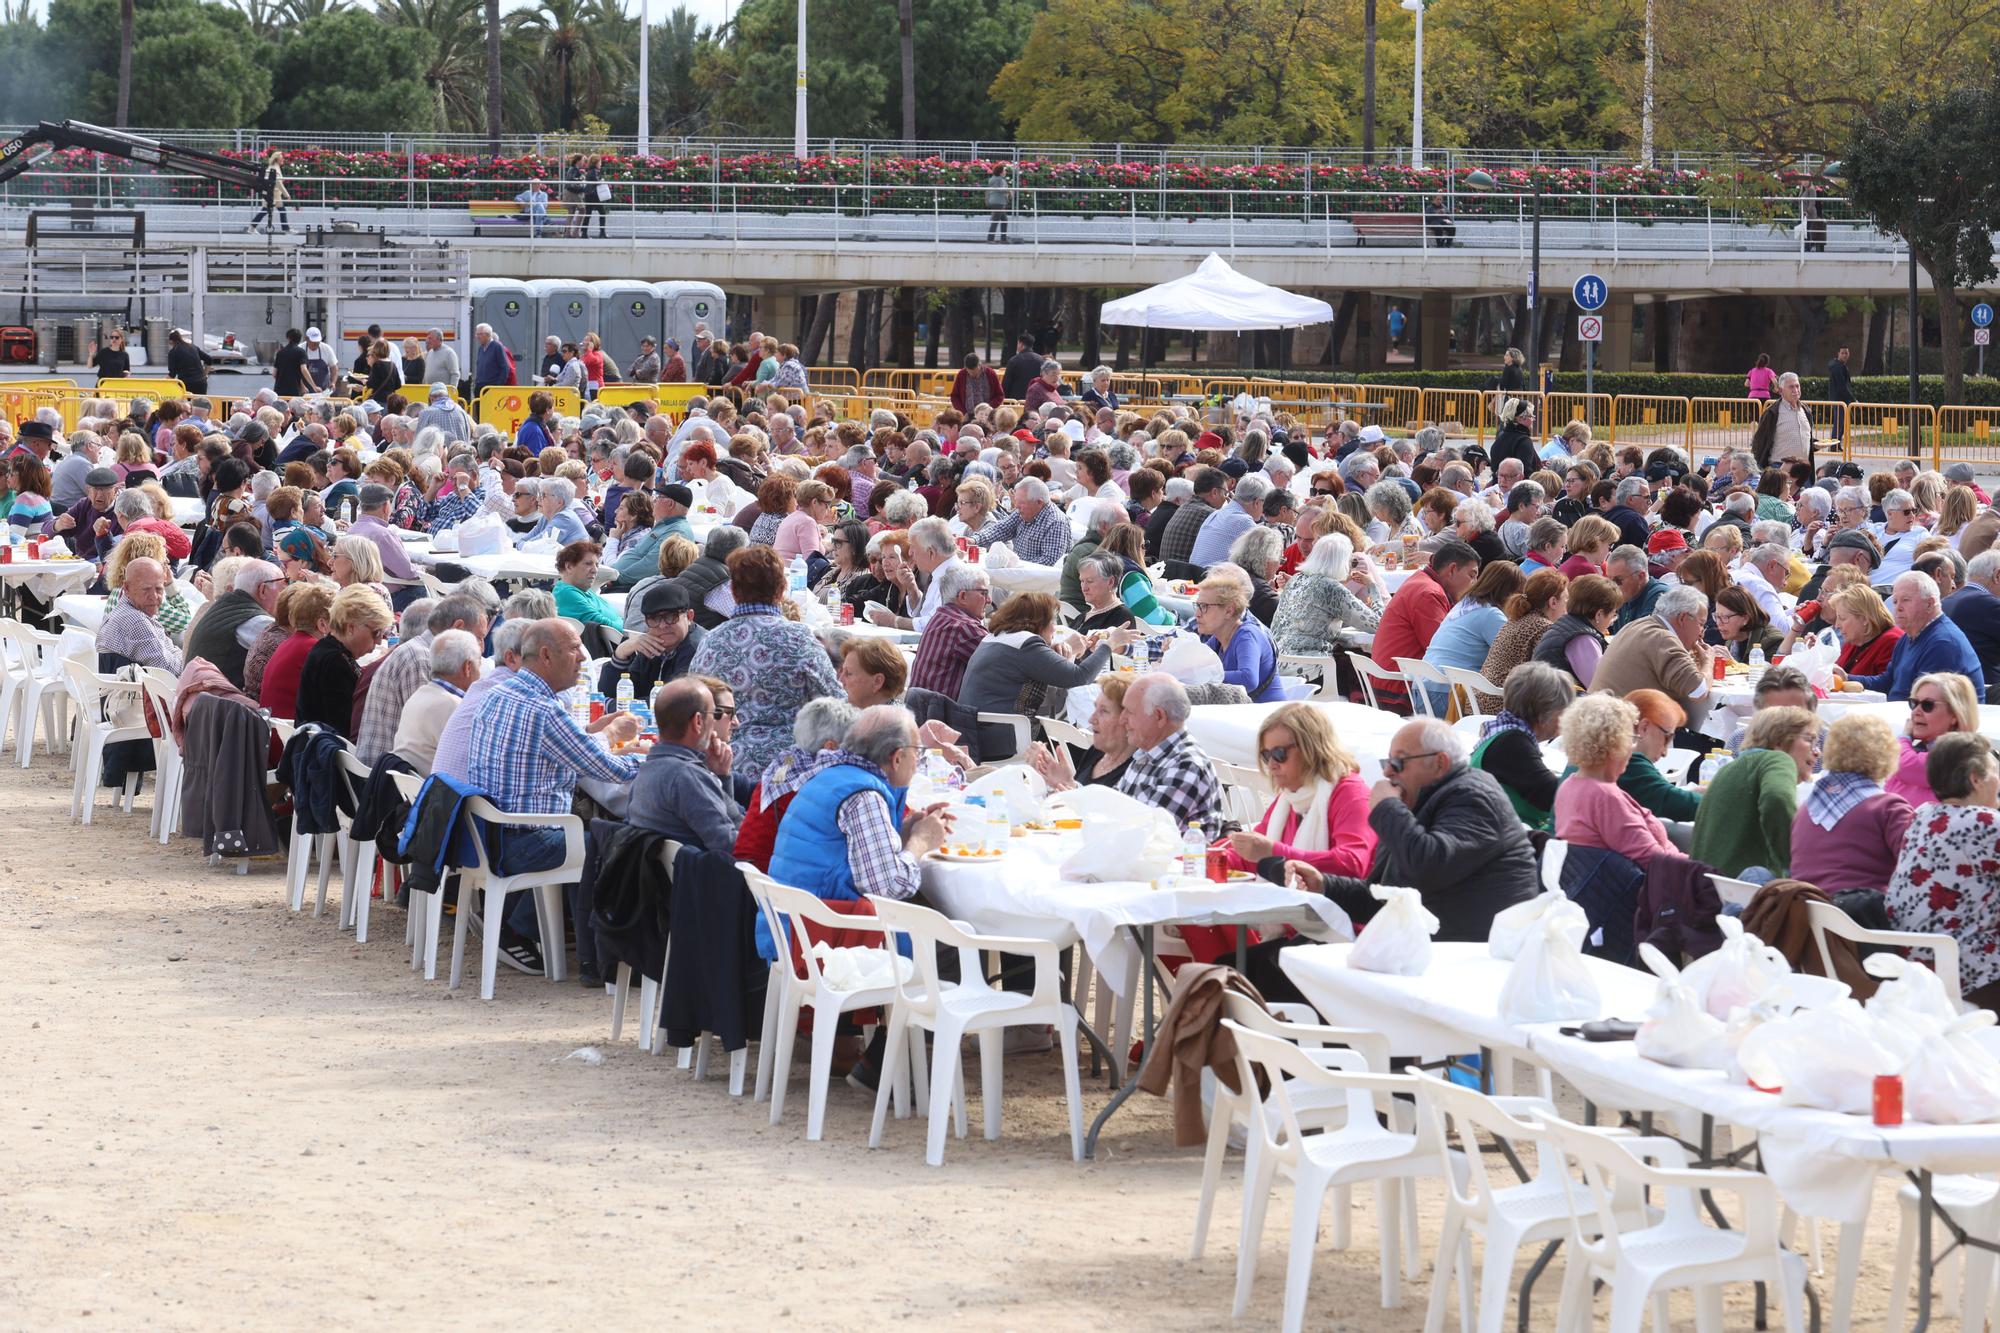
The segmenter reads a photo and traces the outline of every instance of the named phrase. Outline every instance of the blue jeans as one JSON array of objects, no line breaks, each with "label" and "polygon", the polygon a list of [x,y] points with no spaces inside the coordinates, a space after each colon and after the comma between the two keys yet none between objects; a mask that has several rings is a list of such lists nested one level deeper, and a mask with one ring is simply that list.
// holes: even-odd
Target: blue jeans
[{"label": "blue jeans", "polygon": [[[494,874],[513,875],[549,869],[560,865],[564,859],[566,843],[563,831],[556,828],[518,828],[494,827],[488,829],[488,848]],[[530,939],[539,941],[539,927],[533,892],[523,892],[515,896],[504,920],[505,926]]]}]

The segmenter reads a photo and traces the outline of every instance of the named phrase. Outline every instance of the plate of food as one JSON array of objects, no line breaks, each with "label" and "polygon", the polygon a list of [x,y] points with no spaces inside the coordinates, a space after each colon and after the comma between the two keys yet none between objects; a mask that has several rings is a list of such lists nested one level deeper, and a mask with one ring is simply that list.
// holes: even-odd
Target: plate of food
[{"label": "plate of food", "polygon": [[937,849],[931,855],[933,859],[950,862],[969,863],[989,863],[1005,857],[1004,851],[997,849],[987,849],[975,848],[968,845],[955,845]]}]

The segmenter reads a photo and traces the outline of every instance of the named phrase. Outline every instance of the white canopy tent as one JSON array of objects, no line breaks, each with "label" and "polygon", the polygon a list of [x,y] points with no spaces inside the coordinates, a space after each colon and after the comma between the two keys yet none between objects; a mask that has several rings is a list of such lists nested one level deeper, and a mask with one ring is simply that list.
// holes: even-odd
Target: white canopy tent
[{"label": "white canopy tent", "polygon": [[1210,254],[1194,273],[1103,304],[1101,324],[1156,329],[1222,332],[1297,328],[1333,321],[1333,308],[1325,301],[1295,294],[1240,274],[1217,254]]}]

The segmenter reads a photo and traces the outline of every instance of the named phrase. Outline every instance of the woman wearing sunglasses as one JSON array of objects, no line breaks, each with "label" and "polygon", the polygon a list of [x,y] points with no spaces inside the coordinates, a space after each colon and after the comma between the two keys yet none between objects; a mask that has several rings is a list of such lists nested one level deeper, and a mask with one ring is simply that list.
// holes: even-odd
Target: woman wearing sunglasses
[{"label": "woman wearing sunglasses", "polygon": [[1257,736],[1258,766],[1277,794],[1254,830],[1230,834],[1228,859],[1231,869],[1256,871],[1266,857],[1304,861],[1326,874],[1365,879],[1373,860],[1376,836],[1368,821],[1368,789],[1359,775],[1355,759],[1340,742],[1325,714],[1304,703],[1287,703],[1266,717]]},{"label": "woman wearing sunglasses", "polygon": [[1978,699],[1968,678],[1956,673],[1942,672],[1923,675],[1911,687],[1906,735],[1900,742],[1900,757],[1895,773],[1882,785],[1885,791],[1902,797],[1912,806],[1920,806],[1937,800],[1925,774],[1929,748],[1939,737],[1956,732],[1975,733],[1979,731]]},{"label": "woman wearing sunglasses", "polygon": [[299,680],[295,719],[301,725],[317,721],[346,739],[352,739],[353,702],[360,675],[359,659],[368,656],[387,638],[395,622],[388,602],[364,583],[343,588],[332,600],[328,617],[329,631],[315,642],[305,657]]}]

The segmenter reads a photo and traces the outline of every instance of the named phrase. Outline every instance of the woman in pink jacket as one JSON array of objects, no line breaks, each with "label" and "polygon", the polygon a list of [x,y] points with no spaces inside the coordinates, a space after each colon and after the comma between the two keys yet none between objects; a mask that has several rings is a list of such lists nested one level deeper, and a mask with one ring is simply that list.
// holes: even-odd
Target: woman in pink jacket
[{"label": "woman in pink jacket", "polygon": [[1305,861],[1327,874],[1365,878],[1371,867],[1376,839],[1368,820],[1368,790],[1358,774],[1355,760],[1340,742],[1326,716],[1305,703],[1288,703],[1273,711],[1264,721],[1257,738],[1258,765],[1276,790],[1276,797],[1255,830],[1230,835],[1229,863],[1233,869],[1257,870],[1259,862],[1271,857]]}]

